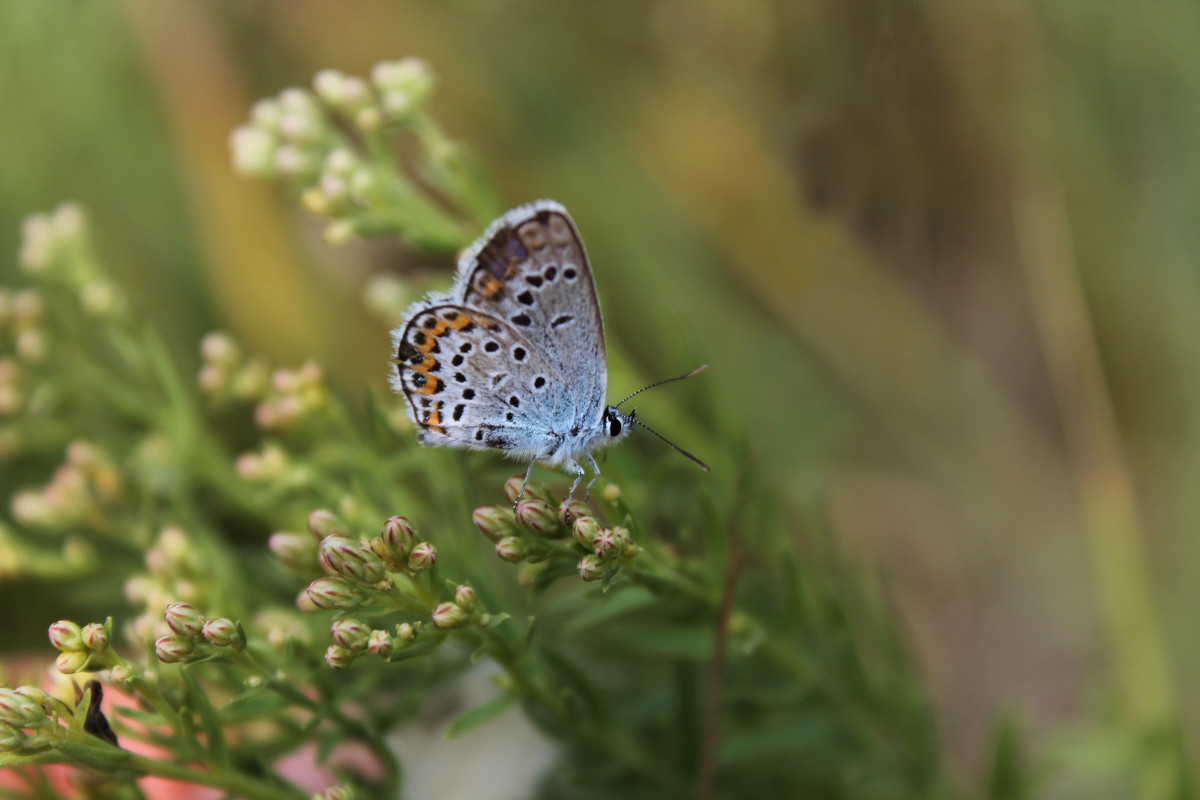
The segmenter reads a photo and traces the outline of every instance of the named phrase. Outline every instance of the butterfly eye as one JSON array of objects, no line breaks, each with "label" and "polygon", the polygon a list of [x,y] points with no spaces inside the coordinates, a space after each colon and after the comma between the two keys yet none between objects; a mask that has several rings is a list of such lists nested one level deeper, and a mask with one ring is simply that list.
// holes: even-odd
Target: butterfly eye
[{"label": "butterfly eye", "polygon": [[611,437],[615,437],[620,434],[622,427],[621,423],[618,417],[613,414],[609,414],[608,423],[608,432]]}]

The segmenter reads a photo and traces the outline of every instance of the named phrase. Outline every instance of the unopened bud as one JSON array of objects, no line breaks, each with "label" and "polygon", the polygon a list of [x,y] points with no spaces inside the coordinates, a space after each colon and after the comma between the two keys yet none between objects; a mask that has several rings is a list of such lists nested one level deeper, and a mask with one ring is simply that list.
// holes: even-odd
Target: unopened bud
[{"label": "unopened bud", "polygon": [[381,532],[381,538],[394,554],[396,559],[402,561],[407,558],[420,539],[417,533],[409,521],[401,516],[391,516],[385,523]]},{"label": "unopened bud", "polygon": [[206,621],[203,627],[203,638],[211,644],[217,647],[232,647],[237,653],[244,648],[246,641],[245,633],[238,624],[227,618],[216,618]]},{"label": "unopened bud", "polygon": [[416,637],[416,632],[412,625],[408,623],[400,623],[396,629],[396,638],[406,642],[412,641]]},{"label": "unopened bud", "polygon": [[134,673],[126,664],[118,664],[111,669],[110,674],[110,679],[115,685],[122,686],[129,684],[134,678]]},{"label": "unopened bud", "polygon": [[474,523],[487,538],[494,542],[513,533],[516,526],[516,516],[510,508],[498,506],[483,506],[474,510],[472,518]]},{"label": "unopened bud", "polygon": [[83,627],[81,631],[81,640],[87,649],[92,652],[102,652],[107,649],[109,642],[108,632],[103,624],[97,623],[92,623]]},{"label": "unopened bud", "polygon": [[292,569],[299,569],[310,568],[316,564],[317,547],[312,537],[307,535],[289,532],[278,532],[271,535],[268,541],[268,548],[271,554],[283,565]]},{"label": "unopened bud", "polygon": [[325,537],[319,545],[319,560],[323,567],[331,573],[361,584],[374,584],[382,580],[386,575],[386,569],[381,559],[365,545],[358,540],[348,536],[335,534]]},{"label": "unopened bud", "polygon": [[545,502],[538,499],[527,499],[520,502],[516,510],[516,517],[520,524],[535,535],[544,538],[554,538],[562,532],[562,527],[555,509]]},{"label": "unopened bud", "polygon": [[585,555],[579,562],[577,567],[580,577],[585,581],[594,581],[599,579],[604,576],[605,569],[604,565],[600,558],[593,554]]},{"label": "unopened bud", "polygon": [[579,516],[575,520],[572,526],[572,532],[575,540],[584,546],[590,549],[593,545],[594,538],[601,530],[601,526],[594,517],[588,516]]},{"label": "unopened bud", "polygon": [[337,644],[330,644],[325,653],[324,659],[328,666],[334,669],[339,670],[347,668],[354,661],[354,654],[349,650]]},{"label": "unopened bud", "polygon": [[81,628],[74,622],[67,620],[61,620],[51,625],[47,632],[51,642],[56,648],[62,651],[85,651],[86,647],[81,638]]},{"label": "unopened bud", "polygon": [[564,500],[559,507],[559,517],[562,523],[568,527],[572,525],[573,521],[583,516],[590,514],[590,510],[587,504],[582,501],[576,500]]},{"label": "unopened bud", "polygon": [[367,651],[381,658],[386,658],[393,652],[395,645],[393,638],[389,632],[385,630],[372,630],[368,638],[367,645]]},{"label": "unopened bud", "polygon": [[161,637],[155,641],[155,652],[158,659],[164,663],[177,663],[190,660],[196,653],[195,643],[193,639],[177,635],[169,635]]},{"label": "unopened bud", "polygon": [[317,579],[311,583],[306,591],[307,596],[314,606],[320,609],[329,610],[337,609],[346,610],[356,608],[367,600],[367,595],[363,590],[346,580],[339,578],[326,577]]},{"label": "unopened bud", "polygon": [[350,651],[358,651],[366,649],[372,631],[370,627],[356,619],[347,618],[334,621],[331,626],[331,636],[335,643]]},{"label": "unopened bud", "polygon": [[13,690],[5,688],[0,688],[0,721],[19,728],[40,728],[49,722],[45,710],[37,701]]},{"label": "unopened bud", "polygon": [[325,537],[337,534],[344,534],[344,527],[339,519],[333,512],[326,509],[319,509],[310,513],[308,520],[308,528],[319,541]]},{"label": "unopened bud", "polygon": [[512,563],[516,563],[523,560],[527,552],[527,545],[519,536],[508,536],[499,540],[496,545],[496,552],[498,557],[502,560]]},{"label": "unopened bud", "polygon": [[471,617],[469,613],[452,602],[445,602],[438,605],[434,610],[431,616],[433,624],[438,628],[445,630],[463,627],[470,623]]},{"label": "unopened bud", "polygon": [[167,606],[164,616],[167,624],[175,634],[181,637],[192,639],[196,639],[202,636],[205,619],[195,607],[185,603],[172,603]]},{"label": "unopened bud", "polygon": [[84,651],[65,651],[60,653],[56,660],[56,667],[58,671],[64,674],[74,674],[80,671],[85,665],[89,658],[90,654]]},{"label": "unopened bud", "polygon": [[414,547],[408,558],[408,568],[414,572],[422,572],[430,570],[436,564],[437,556],[437,550],[435,546],[428,542],[421,542]]},{"label": "unopened bud", "polygon": [[510,504],[515,504],[523,489],[525,484],[524,476],[517,475],[509,478],[504,485],[504,492],[507,499]]},{"label": "unopened bud", "polygon": [[471,610],[475,605],[477,599],[475,590],[470,585],[459,585],[456,589],[454,595],[454,603],[464,610]]}]

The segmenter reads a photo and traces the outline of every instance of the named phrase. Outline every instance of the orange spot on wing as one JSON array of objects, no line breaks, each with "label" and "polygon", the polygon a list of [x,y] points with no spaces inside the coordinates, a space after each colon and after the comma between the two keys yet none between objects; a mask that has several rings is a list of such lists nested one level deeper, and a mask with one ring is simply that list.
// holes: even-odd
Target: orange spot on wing
[{"label": "orange spot on wing", "polygon": [[480,290],[485,297],[490,299],[500,292],[503,287],[503,283],[494,276],[489,273],[484,273],[480,281]]}]

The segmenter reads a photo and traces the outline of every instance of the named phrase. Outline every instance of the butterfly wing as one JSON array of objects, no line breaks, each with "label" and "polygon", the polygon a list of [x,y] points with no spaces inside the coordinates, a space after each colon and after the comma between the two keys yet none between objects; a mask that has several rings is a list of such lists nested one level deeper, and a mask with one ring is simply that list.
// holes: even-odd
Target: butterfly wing
[{"label": "butterfly wing", "polygon": [[423,445],[502,450],[513,456],[533,458],[552,450],[557,442],[545,420],[569,415],[569,399],[553,388],[565,384],[559,369],[510,326],[484,313],[446,301],[430,303],[417,310],[397,333],[397,374],[392,383],[407,398],[414,423],[421,429],[418,439]]},{"label": "butterfly wing", "polygon": [[577,229],[563,206],[553,201],[543,200],[512,210],[492,224],[487,233],[460,259],[459,298],[464,306],[485,312],[511,326],[558,368],[566,383],[562,386],[576,412],[569,428],[597,424],[604,408],[607,378],[607,362],[602,320],[590,267]]},{"label": "butterfly wing", "polygon": [[542,201],[507,212],[460,258],[458,280],[449,295],[429,298],[414,305],[402,325],[393,332],[397,371],[391,383],[408,398],[412,418],[421,430],[418,439],[424,445],[500,450],[518,458],[544,458],[598,425],[603,412],[607,375],[603,328],[590,270],[578,233],[563,207],[551,201]]}]

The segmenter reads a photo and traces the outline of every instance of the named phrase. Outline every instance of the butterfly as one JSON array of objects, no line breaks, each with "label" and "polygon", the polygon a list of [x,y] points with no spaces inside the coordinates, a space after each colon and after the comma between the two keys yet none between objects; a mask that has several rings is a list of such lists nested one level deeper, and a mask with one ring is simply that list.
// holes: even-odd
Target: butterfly
[{"label": "butterfly", "polygon": [[645,389],[689,377],[706,368],[645,387],[615,405],[606,405],[607,361],[602,318],[590,266],[575,224],[561,203],[543,200],[512,209],[493,222],[482,237],[460,255],[456,280],[448,294],[430,296],[412,305],[392,335],[395,371],[391,386],[405,396],[422,445],[498,451],[514,459],[527,460],[526,484],[535,463],[564,468],[576,476],[568,497],[572,499],[586,472],[580,461],[590,465],[594,475],[587,485],[587,496],[601,472],[591,452],[622,440],[634,425],[643,427],[707,470],[707,465],[639,422],[635,410],[625,415],[618,406]]}]

